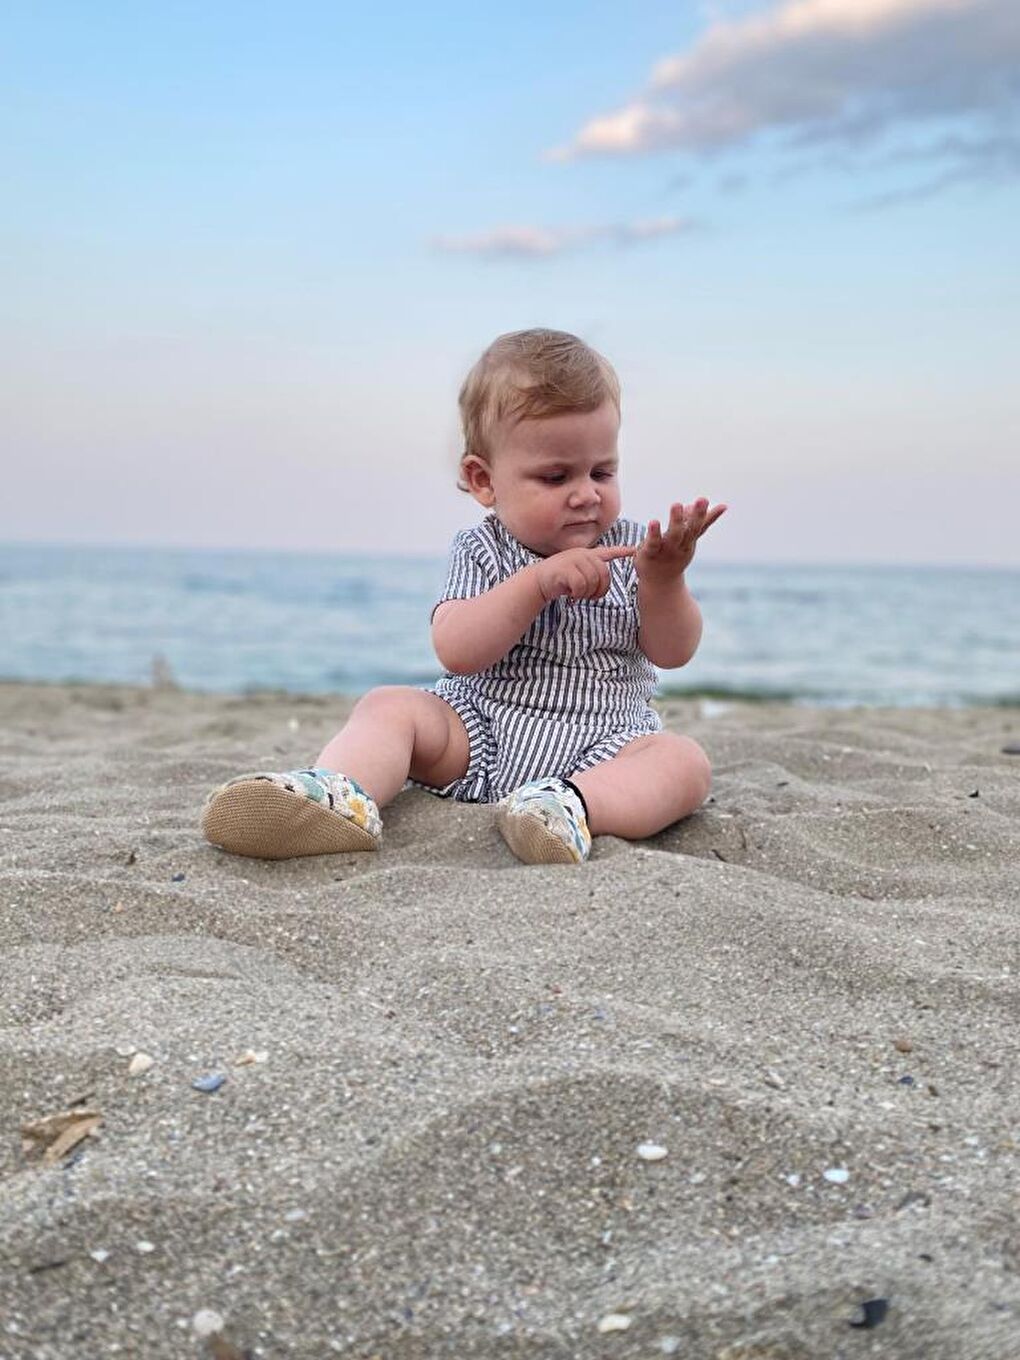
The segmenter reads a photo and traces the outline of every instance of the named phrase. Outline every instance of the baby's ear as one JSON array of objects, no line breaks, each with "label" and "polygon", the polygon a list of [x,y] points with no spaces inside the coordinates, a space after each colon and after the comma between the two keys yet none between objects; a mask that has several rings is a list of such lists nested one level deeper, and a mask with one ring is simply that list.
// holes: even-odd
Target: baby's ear
[{"label": "baby's ear", "polygon": [[486,508],[490,508],[495,502],[495,494],[493,489],[489,464],[480,455],[468,454],[461,460],[460,475],[461,482],[477,501]]}]

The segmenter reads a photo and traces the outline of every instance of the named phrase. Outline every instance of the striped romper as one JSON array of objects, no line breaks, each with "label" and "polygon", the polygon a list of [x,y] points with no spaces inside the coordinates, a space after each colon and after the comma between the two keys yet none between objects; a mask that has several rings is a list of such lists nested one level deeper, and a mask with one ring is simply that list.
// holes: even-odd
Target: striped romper
[{"label": "striped romper", "polygon": [[[571,602],[564,596],[550,601],[511,650],[491,667],[471,675],[446,674],[428,690],[446,701],[462,717],[471,748],[466,774],[442,788],[421,785],[437,795],[467,802],[497,802],[528,780],[551,775],[566,777],[610,759],[636,737],[661,731],[662,721],[649,702],[657,681],[656,671],[638,647],[637,575],[631,558],[610,560],[611,586],[605,597]],[[487,591],[540,558],[513,537],[491,512],[478,526],[459,532],[454,539],[446,584],[440,600],[471,598]],[[598,546],[638,545],[644,537],[643,527],[621,517],[598,539]]]}]

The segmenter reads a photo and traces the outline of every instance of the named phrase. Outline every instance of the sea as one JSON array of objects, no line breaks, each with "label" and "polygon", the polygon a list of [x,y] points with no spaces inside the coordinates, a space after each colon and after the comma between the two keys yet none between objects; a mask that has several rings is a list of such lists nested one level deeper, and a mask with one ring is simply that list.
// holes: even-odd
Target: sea
[{"label": "sea", "polygon": [[[189,690],[228,693],[278,692],[358,694],[378,684],[428,685],[442,673],[429,641],[429,615],[445,578],[445,558],[151,548],[0,544],[0,680],[61,682],[175,683]],[[896,565],[824,566],[697,562],[690,580],[706,621],[702,645],[687,667],[660,672],[660,693],[725,699],[785,700],[810,706],[1020,704],[1020,570]]]}]

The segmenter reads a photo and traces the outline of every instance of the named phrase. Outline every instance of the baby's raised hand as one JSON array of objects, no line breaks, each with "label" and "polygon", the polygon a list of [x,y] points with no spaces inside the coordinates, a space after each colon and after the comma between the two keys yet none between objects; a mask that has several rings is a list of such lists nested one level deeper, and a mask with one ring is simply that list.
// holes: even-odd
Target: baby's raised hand
[{"label": "baby's raised hand", "polygon": [[543,597],[547,602],[560,596],[567,596],[573,599],[593,599],[605,596],[610,586],[609,563],[612,559],[635,555],[637,548],[622,545],[614,547],[575,548],[556,553],[536,564],[537,580]]},{"label": "baby's raised hand", "polygon": [[710,509],[708,499],[700,498],[689,506],[677,502],[671,506],[668,526],[663,533],[658,520],[650,520],[646,536],[634,555],[635,567],[640,578],[655,581],[672,581],[681,577],[694,557],[697,541],[726,510],[726,505],[718,505]]}]

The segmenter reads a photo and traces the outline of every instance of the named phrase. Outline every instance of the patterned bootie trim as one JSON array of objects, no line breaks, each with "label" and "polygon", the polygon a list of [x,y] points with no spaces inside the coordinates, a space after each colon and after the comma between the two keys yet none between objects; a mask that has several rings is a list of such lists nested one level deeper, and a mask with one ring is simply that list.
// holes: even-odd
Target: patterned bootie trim
[{"label": "patterned bootie trim", "polygon": [[368,793],[354,780],[348,776],[319,768],[308,768],[284,773],[258,772],[241,776],[229,782],[235,784],[253,780],[266,780],[294,793],[303,793],[309,800],[321,804],[351,821],[374,837],[381,836],[382,822],[377,805]]},{"label": "patterned bootie trim", "polygon": [[573,785],[561,778],[551,776],[529,781],[500,802],[500,827],[515,853],[528,863],[561,862],[581,863],[589,857],[591,841],[583,799]]},{"label": "patterned bootie trim", "polygon": [[380,845],[382,824],[376,802],[351,778],[322,769],[303,769],[284,773],[258,772],[238,776],[211,793],[202,811],[201,828],[207,840],[228,852],[263,859],[286,859],[304,856],[378,850]]}]

